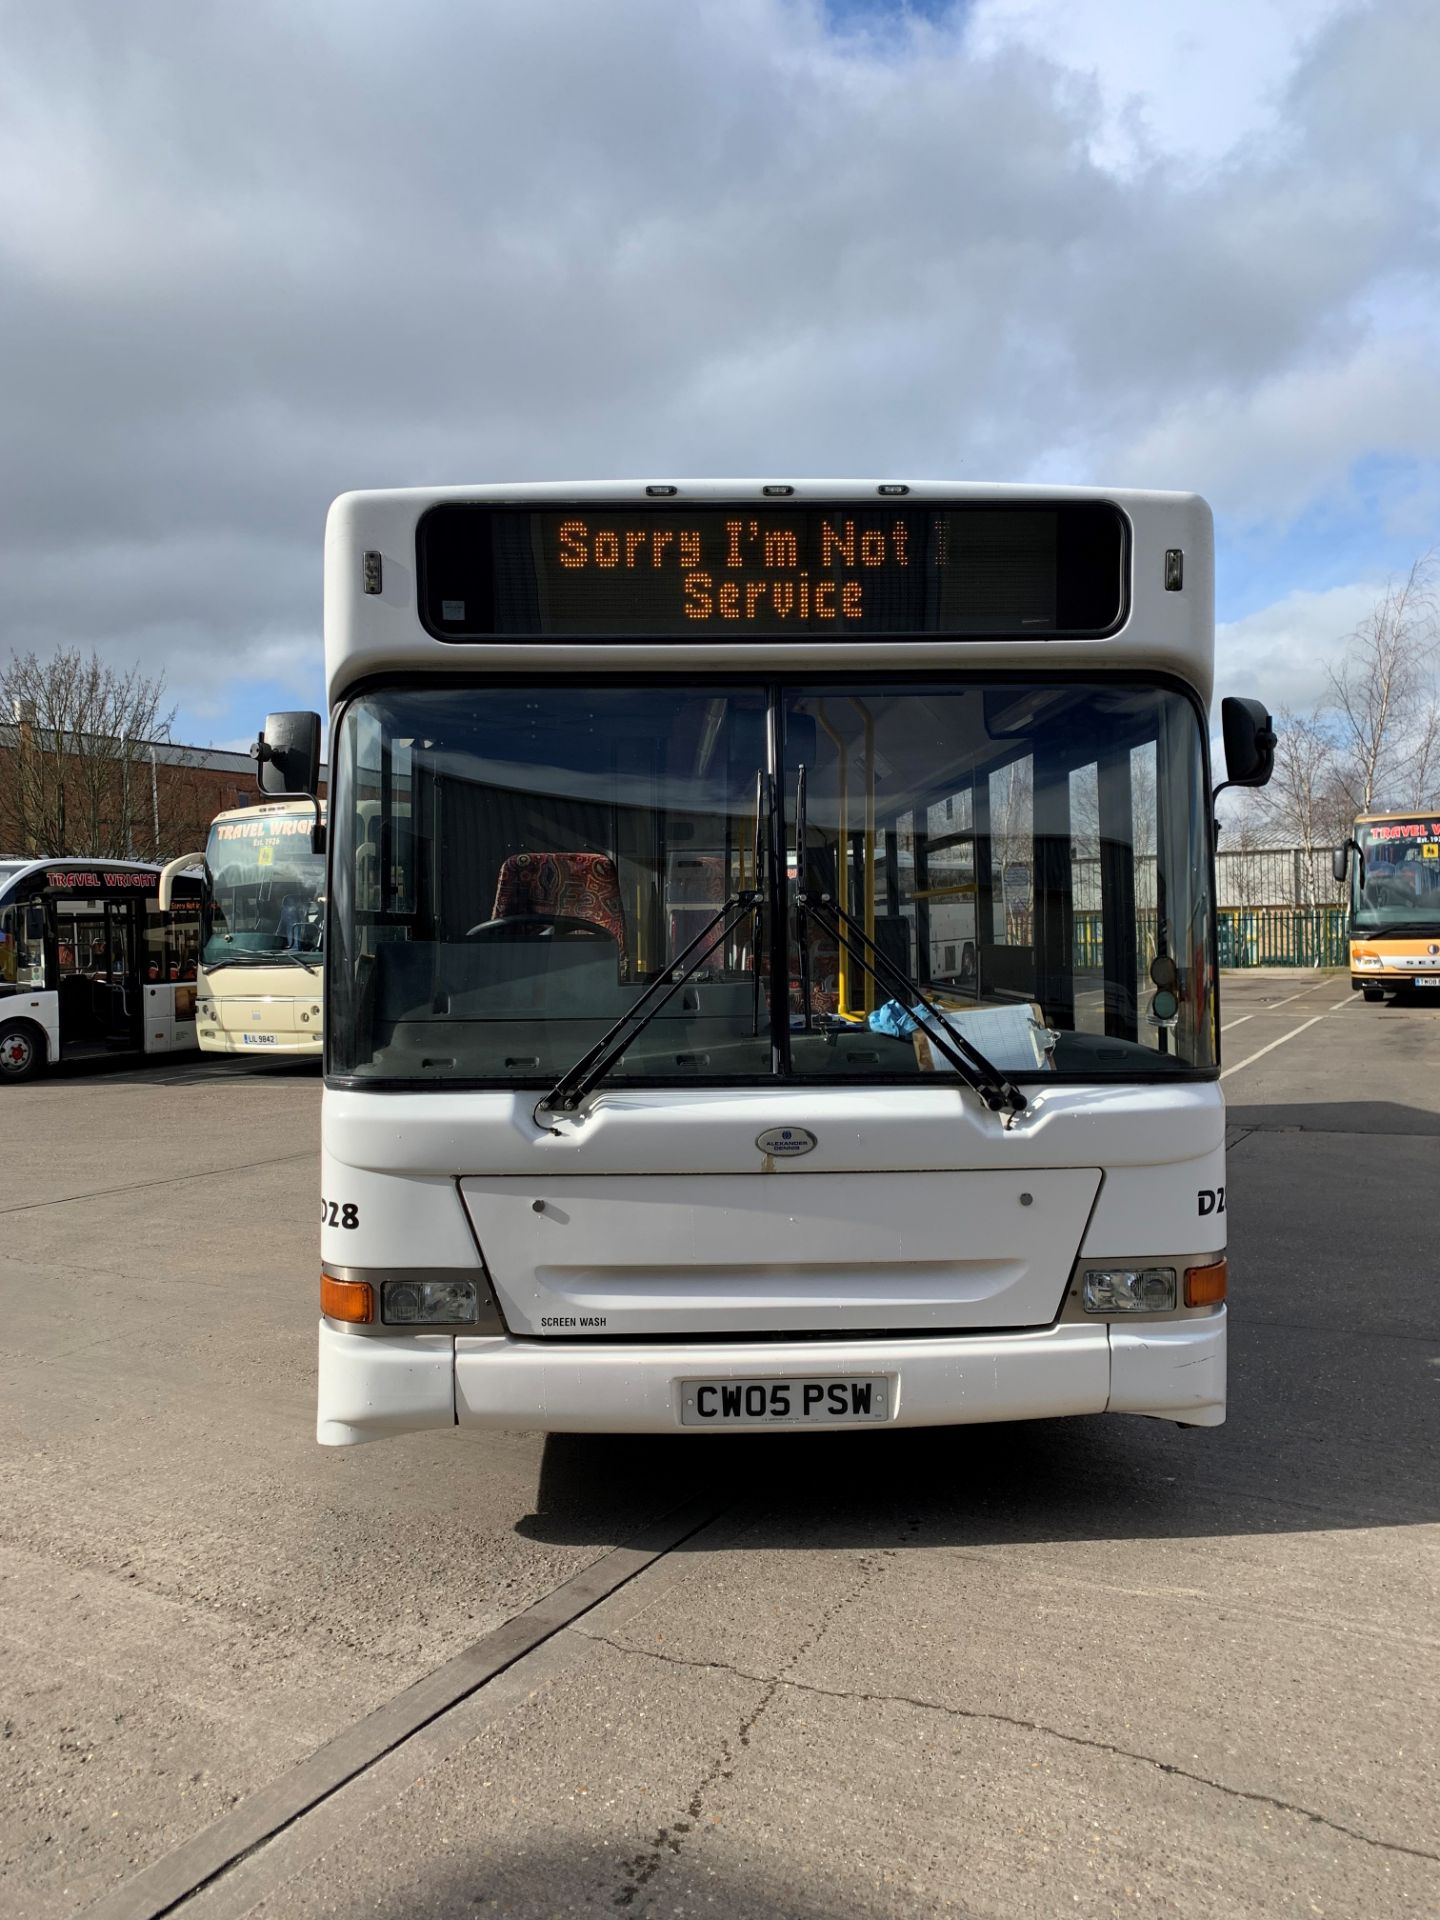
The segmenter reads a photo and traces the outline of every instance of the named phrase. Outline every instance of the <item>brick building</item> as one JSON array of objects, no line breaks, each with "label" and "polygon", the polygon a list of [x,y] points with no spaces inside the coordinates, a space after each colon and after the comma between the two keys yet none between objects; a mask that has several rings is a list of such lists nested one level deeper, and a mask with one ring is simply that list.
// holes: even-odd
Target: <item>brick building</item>
[{"label": "brick building", "polygon": [[256,764],[248,753],[165,742],[113,742],[85,736],[74,753],[60,749],[39,730],[12,722],[0,724],[0,856],[75,855],[168,859],[203,846],[210,821],[220,810],[257,803]]}]

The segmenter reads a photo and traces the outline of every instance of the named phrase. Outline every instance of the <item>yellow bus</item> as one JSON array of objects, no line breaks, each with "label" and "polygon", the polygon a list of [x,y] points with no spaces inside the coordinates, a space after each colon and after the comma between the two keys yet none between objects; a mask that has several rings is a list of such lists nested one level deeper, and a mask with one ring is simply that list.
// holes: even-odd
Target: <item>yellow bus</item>
[{"label": "yellow bus", "polygon": [[1380,1002],[1389,994],[1409,996],[1421,991],[1440,994],[1440,809],[1425,812],[1371,813],[1357,817],[1351,838],[1334,856],[1335,877],[1350,882],[1350,964],[1352,989],[1362,991],[1366,1001]]},{"label": "yellow bus", "polygon": [[[203,860],[205,878],[195,1031],[201,1051],[238,1054],[255,1052],[321,1058],[325,855],[314,850],[315,804],[280,801],[227,810],[212,821]],[[173,878],[202,862],[202,855],[190,854],[168,864],[162,877],[162,901]]]}]

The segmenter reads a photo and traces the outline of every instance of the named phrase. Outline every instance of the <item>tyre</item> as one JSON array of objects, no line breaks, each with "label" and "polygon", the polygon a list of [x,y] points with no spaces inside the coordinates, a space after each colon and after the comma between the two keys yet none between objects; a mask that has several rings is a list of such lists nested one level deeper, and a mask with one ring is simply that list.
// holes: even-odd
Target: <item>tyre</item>
[{"label": "tyre", "polygon": [[0,1025],[0,1083],[24,1081],[37,1075],[45,1065],[46,1051],[43,1033],[29,1021],[11,1021]]},{"label": "tyre", "polygon": [[1362,990],[1364,1001],[1375,1003],[1382,1002],[1385,998],[1385,991],[1381,988],[1375,988],[1367,987]]}]

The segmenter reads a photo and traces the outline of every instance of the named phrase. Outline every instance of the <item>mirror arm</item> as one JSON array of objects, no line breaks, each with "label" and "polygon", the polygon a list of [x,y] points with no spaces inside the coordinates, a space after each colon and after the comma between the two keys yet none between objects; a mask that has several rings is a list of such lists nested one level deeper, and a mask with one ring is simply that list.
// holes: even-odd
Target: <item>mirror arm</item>
[{"label": "mirror arm", "polygon": [[158,906],[160,911],[167,912],[172,909],[174,880],[180,875],[196,867],[203,868],[205,859],[204,851],[179,856],[167,863],[161,870],[158,888]]},{"label": "mirror arm", "polygon": [[1212,823],[1214,837],[1217,843],[1223,829],[1215,810],[1216,801],[1223,792],[1232,788],[1250,784],[1246,782],[1241,782],[1227,779],[1214,786],[1211,793]]},{"label": "mirror arm", "polygon": [[314,808],[315,818],[311,833],[311,846],[314,853],[322,855],[327,851],[327,833],[326,824],[321,811],[321,801],[317,795],[303,792],[293,793],[285,792],[277,793],[272,791],[266,793],[266,800],[279,802],[290,801],[306,801]]}]

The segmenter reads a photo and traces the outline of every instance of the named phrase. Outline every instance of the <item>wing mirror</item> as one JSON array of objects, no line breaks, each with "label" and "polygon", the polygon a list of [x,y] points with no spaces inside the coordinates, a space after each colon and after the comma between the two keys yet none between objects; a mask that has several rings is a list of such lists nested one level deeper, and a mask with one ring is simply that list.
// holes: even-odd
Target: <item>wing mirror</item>
[{"label": "wing mirror", "polygon": [[317,797],[319,782],[321,724],[319,714],[312,712],[283,712],[267,715],[264,728],[251,752],[257,763],[257,779],[260,791],[269,797]]},{"label": "wing mirror", "polygon": [[1222,728],[1227,778],[1213,789],[1212,800],[1229,787],[1263,788],[1272,776],[1277,738],[1272,719],[1263,703],[1249,698],[1226,696],[1222,702]]},{"label": "wing mirror", "polygon": [[321,719],[316,712],[285,712],[268,714],[262,731],[250,751],[257,763],[257,785],[266,798],[308,798],[315,806],[315,823],[312,834],[312,846],[317,853],[324,851],[325,837],[318,800],[320,761]]},{"label": "wing mirror", "polygon": [[1222,728],[1226,765],[1226,785],[1256,787],[1267,785],[1272,775],[1277,738],[1271,717],[1262,702],[1251,699],[1231,696],[1222,700]]},{"label": "wing mirror", "polygon": [[1364,854],[1355,840],[1349,839],[1332,852],[1332,873],[1337,882],[1343,883],[1348,878],[1349,856],[1353,848],[1357,858],[1359,883],[1363,887],[1365,880],[1365,867]]}]

